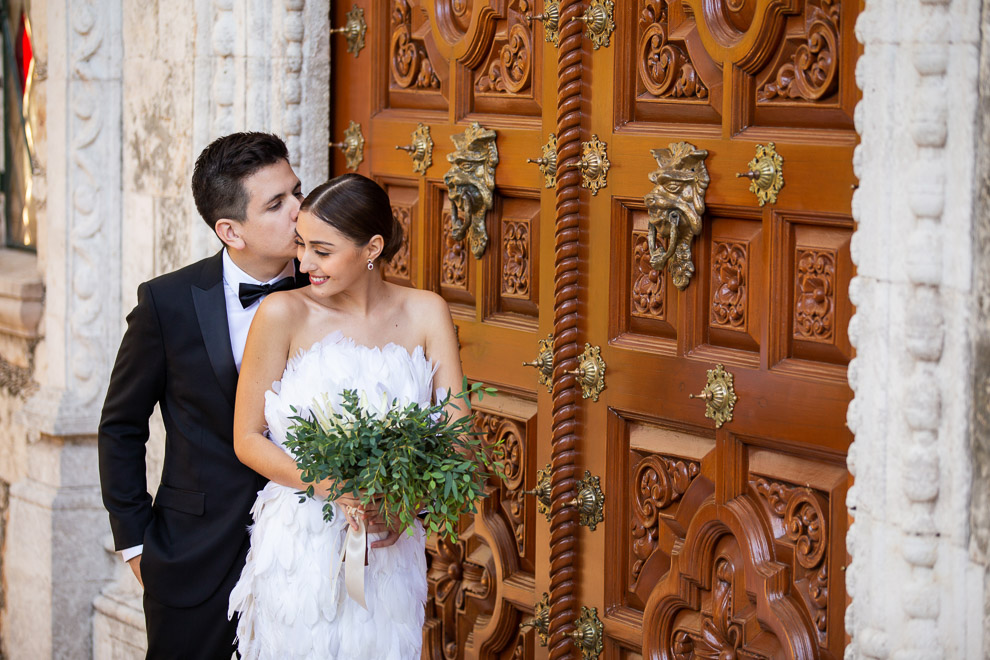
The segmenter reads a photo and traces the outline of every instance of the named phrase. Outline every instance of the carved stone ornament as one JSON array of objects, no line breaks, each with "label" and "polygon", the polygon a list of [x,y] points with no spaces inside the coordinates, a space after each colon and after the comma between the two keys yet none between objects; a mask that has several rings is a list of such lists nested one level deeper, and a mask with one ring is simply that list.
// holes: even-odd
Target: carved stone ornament
[{"label": "carved stone ornament", "polygon": [[359,124],[351,120],[348,127],[344,133],[345,137],[343,142],[330,143],[331,147],[339,148],[343,150],[347,167],[352,170],[356,170],[364,158],[363,153],[365,141]]},{"label": "carved stone ornament", "polygon": [[413,171],[424,176],[429,168],[432,164],[432,153],[434,145],[430,132],[430,127],[420,122],[412,135],[412,144],[402,146],[396,145],[395,149],[405,151],[411,155],[413,162]]},{"label": "carved stone ornament", "polygon": [[353,54],[356,58],[365,45],[365,38],[367,27],[364,17],[364,10],[356,4],[352,8],[346,15],[347,21],[344,27],[330,29],[329,33],[344,33],[347,43],[347,51]]},{"label": "carved stone ornament", "polygon": [[[702,229],[702,218],[705,208],[705,195],[710,179],[705,163],[708,153],[687,142],[676,142],[663,149],[657,149],[650,151],[660,167],[648,176],[655,188],[643,198],[649,214],[648,246],[651,266],[660,273],[669,262],[672,281],[677,288],[683,290],[688,286],[695,271],[692,255],[692,245],[694,237],[700,234]],[[666,249],[659,238],[666,238]]]},{"label": "carved stone ornament", "polygon": [[494,195],[495,171],[498,161],[495,131],[481,126],[478,122],[474,122],[464,133],[452,135],[455,151],[447,156],[451,166],[444,178],[451,204],[452,220],[452,234],[455,240],[462,240],[467,236],[472,254],[479,260],[484,254],[489,241],[485,220],[488,211],[493,207]]}]

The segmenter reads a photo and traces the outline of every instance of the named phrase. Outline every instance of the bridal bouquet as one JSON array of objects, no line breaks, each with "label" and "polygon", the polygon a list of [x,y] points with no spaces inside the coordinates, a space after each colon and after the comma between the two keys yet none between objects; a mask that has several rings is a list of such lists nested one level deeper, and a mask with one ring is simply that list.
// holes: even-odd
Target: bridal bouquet
[{"label": "bridal bouquet", "polygon": [[425,511],[424,527],[429,531],[456,539],[458,521],[461,514],[474,513],[476,500],[484,494],[485,483],[493,473],[504,479],[501,446],[484,442],[483,434],[473,429],[473,414],[454,420],[445,408],[453,400],[462,400],[469,410],[472,394],[479,398],[496,391],[474,382],[469,388],[465,378],[463,392],[452,396],[449,392],[442,400],[430,405],[410,404],[403,406],[393,400],[389,406],[369,406],[365,397],[352,390],[345,390],[334,407],[326,394],[311,406],[311,416],[293,416],[285,444],[294,456],[305,483],[310,484],[300,499],[314,496],[314,483],[328,479],[332,480],[331,492],[323,509],[326,521],[332,520],[334,513],[333,500],[345,493],[359,498],[365,506],[377,506],[383,515],[397,519],[403,529],[411,529],[414,520],[421,511]]}]

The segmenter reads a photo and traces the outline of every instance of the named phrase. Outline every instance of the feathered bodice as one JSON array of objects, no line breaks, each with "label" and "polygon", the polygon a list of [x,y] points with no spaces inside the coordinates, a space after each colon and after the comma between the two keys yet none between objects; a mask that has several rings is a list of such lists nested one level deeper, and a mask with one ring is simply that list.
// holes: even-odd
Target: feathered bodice
[{"label": "feathered bodice", "polygon": [[[241,575],[230,596],[228,615],[240,614],[237,628],[239,655],[246,660],[308,660],[312,658],[419,660],[427,590],[424,530],[418,520],[390,546],[368,550],[365,583],[367,609],[348,597],[340,579],[347,522],[340,509],[330,522],[323,521],[323,500],[298,497],[297,490],[271,481],[259,494],[252,511],[251,546]],[[367,411],[383,413],[394,401],[403,406],[413,402],[427,404],[431,402],[434,368],[421,346],[410,352],[395,343],[376,348],[361,345],[337,331],[290,359],[282,376],[265,395],[265,415],[272,440],[284,449],[286,431],[295,416],[307,417],[314,401],[339,406],[343,390],[357,390]],[[369,536],[372,541],[385,534]]]},{"label": "feathered bodice", "polygon": [[390,343],[381,348],[361,345],[339,331],[335,331],[308,349],[289,359],[281,380],[275,383],[265,396],[265,415],[272,440],[284,449],[287,429],[292,425],[292,416],[307,417],[313,402],[327,396],[332,407],[338,407],[343,390],[356,390],[368,410],[383,414],[395,401],[403,406],[413,402],[428,406],[434,394],[432,382],[435,369],[420,345],[411,353],[398,344]]}]

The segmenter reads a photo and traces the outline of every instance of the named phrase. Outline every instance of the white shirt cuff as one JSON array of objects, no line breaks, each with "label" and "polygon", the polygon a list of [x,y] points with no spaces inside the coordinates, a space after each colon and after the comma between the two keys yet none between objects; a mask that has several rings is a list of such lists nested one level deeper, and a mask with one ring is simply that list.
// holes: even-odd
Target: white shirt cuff
[{"label": "white shirt cuff", "polygon": [[126,562],[137,556],[141,555],[143,552],[143,544],[124,549],[120,551],[123,559]]}]

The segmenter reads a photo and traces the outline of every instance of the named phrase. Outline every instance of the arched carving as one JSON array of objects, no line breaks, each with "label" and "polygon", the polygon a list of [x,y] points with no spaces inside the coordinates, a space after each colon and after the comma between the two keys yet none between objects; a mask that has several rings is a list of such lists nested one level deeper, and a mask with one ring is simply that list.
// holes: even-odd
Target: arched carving
[{"label": "arched carving", "polygon": [[754,75],[776,51],[783,28],[785,16],[798,13],[803,4],[800,0],[725,0],[716,2],[709,0],[684,0],[696,19],[699,34],[706,50],[715,61],[725,64],[733,64]]},{"label": "arched carving", "polygon": [[674,548],[669,571],[649,596],[644,613],[644,657],[668,660],[686,660],[690,658],[769,658],[784,657],[810,660],[817,657],[813,623],[790,590],[790,568],[776,560],[773,544],[754,501],[747,495],[740,496],[723,505],[717,505],[712,494],[701,505],[692,518],[683,542]]},{"label": "arched carving", "polygon": [[496,28],[496,14],[488,0],[436,0],[422,5],[429,16],[438,51],[444,60],[456,60],[470,69],[478,67],[487,53],[489,53]]}]

